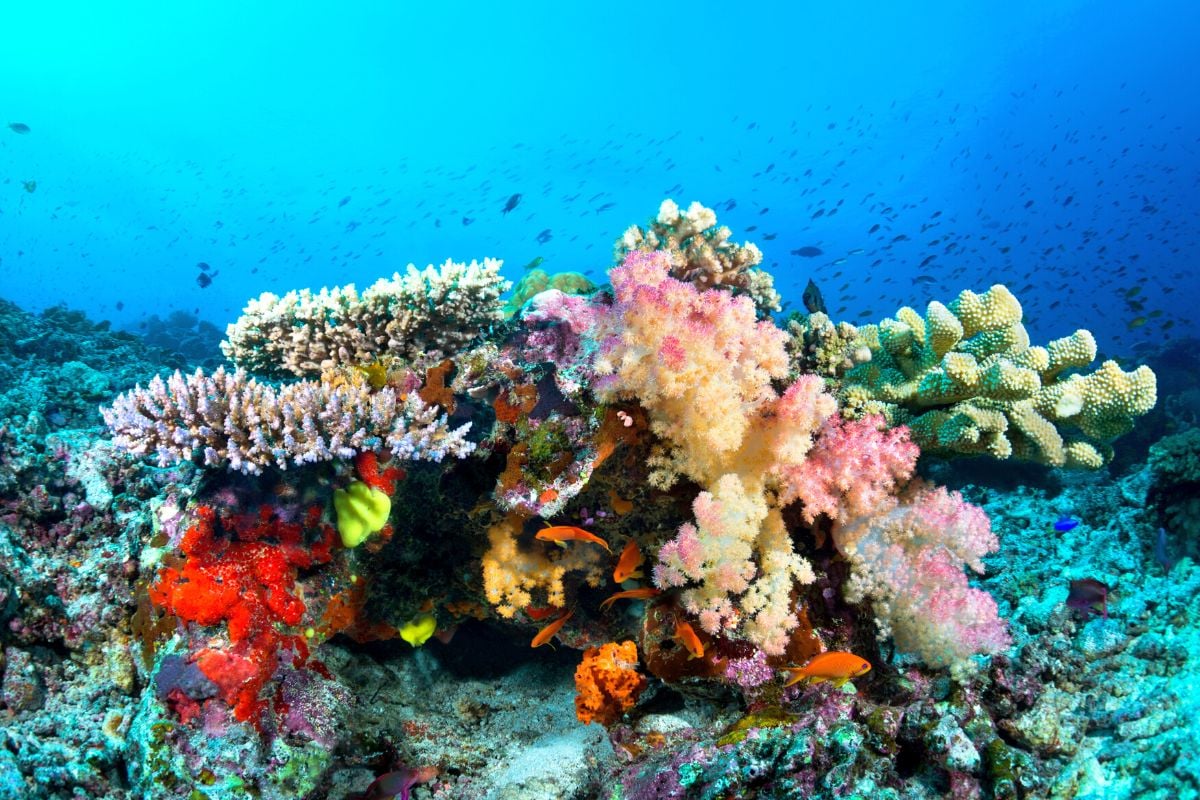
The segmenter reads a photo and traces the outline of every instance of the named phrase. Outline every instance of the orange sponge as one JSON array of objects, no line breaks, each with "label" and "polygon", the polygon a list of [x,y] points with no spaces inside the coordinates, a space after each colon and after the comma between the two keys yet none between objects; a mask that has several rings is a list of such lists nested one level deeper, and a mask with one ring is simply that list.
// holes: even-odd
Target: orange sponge
[{"label": "orange sponge", "polygon": [[636,704],[638,698],[647,685],[646,678],[637,672],[638,655],[635,643],[631,640],[620,643],[611,642],[598,647],[585,650],[583,660],[575,672],[577,694],[575,702],[578,719],[586,724],[596,721],[604,725],[610,725]]}]

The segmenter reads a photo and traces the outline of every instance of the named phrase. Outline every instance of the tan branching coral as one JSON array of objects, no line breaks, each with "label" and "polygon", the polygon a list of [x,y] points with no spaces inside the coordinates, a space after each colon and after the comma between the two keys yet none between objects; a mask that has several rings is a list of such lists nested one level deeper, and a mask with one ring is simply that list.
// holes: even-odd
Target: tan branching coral
[{"label": "tan branching coral", "polygon": [[787,345],[790,365],[789,377],[795,378],[802,374],[813,373],[829,378],[836,378],[856,366],[871,361],[871,350],[860,336],[856,327],[848,322],[834,323],[825,313],[816,312],[806,315],[795,313],[788,318],[786,328],[789,338]]},{"label": "tan branching coral", "polygon": [[615,245],[615,260],[620,263],[631,250],[666,251],[670,260],[672,277],[694,284],[700,290],[718,287],[725,287],[750,296],[761,314],[780,310],[780,296],[774,289],[771,274],[757,268],[764,256],[754,243],[737,244],[730,241],[731,231],[727,226],[717,226],[716,212],[694,201],[684,213],[672,199],[666,199],[661,205],[657,217],[644,229],[635,225],[627,229]]},{"label": "tan branching coral", "polygon": [[466,264],[447,260],[443,265],[419,270],[410,264],[406,273],[380,280],[360,295],[353,285],[318,291],[292,290],[281,297],[268,292],[249,302],[240,318],[228,327],[222,351],[236,365],[255,373],[275,377],[317,377],[324,369],[340,364],[365,364],[385,354],[415,362],[434,363],[454,354],[504,317],[499,297],[510,285],[500,274],[501,261],[492,259]]}]

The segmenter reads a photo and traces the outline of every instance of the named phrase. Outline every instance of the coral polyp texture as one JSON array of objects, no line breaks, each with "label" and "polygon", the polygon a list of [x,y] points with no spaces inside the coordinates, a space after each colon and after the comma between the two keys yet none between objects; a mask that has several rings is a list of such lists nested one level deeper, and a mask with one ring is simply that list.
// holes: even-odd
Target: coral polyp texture
[{"label": "coral polyp texture", "polygon": [[301,381],[278,388],[249,376],[241,369],[231,373],[220,367],[210,376],[198,370],[188,377],[177,372],[165,381],[156,375],[144,390],[140,387],[122,395],[101,412],[117,444],[137,455],[154,454],[161,466],[198,457],[207,466],[225,466],[245,473],[257,473],[269,465],[279,468],[336,459],[350,459],[360,453],[383,449],[402,459],[425,459],[438,461],[447,456],[462,457],[475,446],[465,439],[469,424],[451,429],[442,410],[425,404],[416,392],[401,399],[390,386],[376,391],[364,384]]},{"label": "coral polyp texture", "polygon": [[1157,395],[1156,376],[1146,365],[1126,373],[1111,359],[1091,373],[1080,373],[1096,359],[1096,339],[1084,329],[1043,346],[1032,346],[1022,322],[1022,306],[1006,287],[998,283],[981,295],[965,289],[949,306],[932,300],[924,317],[908,306],[876,326],[859,327],[859,333],[870,346],[872,359],[846,372],[839,397],[847,415],[881,413],[893,424],[907,424],[922,451],[938,454],[981,454],[1003,459],[1012,458],[1050,465],[1096,469],[1111,457],[1109,441],[1133,429],[1136,418],[1153,409]]},{"label": "coral polyp texture", "polygon": [[[229,330],[227,366],[107,387],[73,361],[56,374],[108,399],[101,412],[112,441],[73,437],[30,439],[29,426],[0,425],[0,620],[8,633],[0,659],[0,711],[44,731],[55,728],[46,693],[87,671],[100,690],[63,689],[89,721],[66,736],[76,771],[46,772],[40,756],[0,729],[0,797],[160,797],[187,800],[560,797],[569,798],[1046,796],[1087,707],[1108,708],[1103,736],[1159,742],[1170,721],[1087,670],[1093,661],[1127,658],[1148,678],[1179,653],[1168,616],[1120,595],[1137,570],[1134,555],[1063,568],[1047,551],[1086,552],[1089,533],[1130,541],[1125,523],[1165,571],[1155,588],[1174,615],[1200,594],[1194,574],[1176,568],[1194,510],[1195,436],[1167,438],[1152,452],[1152,482],[1133,478],[1120,490],[1072,484],[1057,499],[1028,492],[1022,514],[988,517],[1002,491],[965,484],[934,456],[973,453],[1092,468],[1155,401],[1154,373],[1107,363],[1088,373],[1097,345],[1085,330],[1038,348],[1025,336],[1020,305],[1002,285],[859,329],[816,312],[780,324],[767,312],[778,303],[756,246],[734,245],[709,208],[665,202],[653,224],[627,232],[606,286],[536,274],[502,308],[499,261],[409,271],[359,293],[352,287],[261,296]],[[1073,517],[1023,541],[1057,501]],[[1163,526],[1156,535],[1136,516],[1139,490]],[[1129,617],[1148,633],[1128,653]],[[1142,714],[1157,727],[1127,733]]]},{"label": "coral polyp texture", "polygon": [[268,292],[249,302],[240,318],[229,326],[221,349],[230,360],[249,371],[273,377],[316,377],[330,366],[366,364],[385,353],[411,361],[437,361],[457,351],[504,317],[499,297],[511,285],[500,274],[501,262],[491,258],[466,264],[448,260],[438,268],[431,265],[420,271],[411,264],[405,273],[380,280],[360,294],[351,285],[313,292],[307,289],[288,292],[281,297]]}]

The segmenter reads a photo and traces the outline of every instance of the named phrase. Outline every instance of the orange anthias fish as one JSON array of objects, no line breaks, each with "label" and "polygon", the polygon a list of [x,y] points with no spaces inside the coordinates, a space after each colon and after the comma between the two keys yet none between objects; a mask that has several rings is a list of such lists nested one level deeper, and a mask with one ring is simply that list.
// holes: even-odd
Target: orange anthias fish
[{"label": "orange anthias fish", "polygon": [[607,551],[611,553],[609,546],[604,540],[592,533],[578,527],[561,525],[557,526],[547,526],[535,534],[535,538],[539,540],[553,542],[565,547],[565,541],[584,541],[600,545]]},{"label": "orange anthias fish", "polygon": [[644,600],[653,598],[661,594],[661,590],[650,587],[643,587],[617,592],[605,600],[600,605],[600,610],[604,610],[618,600],[623,599],[629,599]]},{"label": "orange anthias fish", "polygon": [[704,653],[704,648],[702,643],[692,627],[688,622],[682,619],[677,619],[675,626],[675,639],[680,642],[689,653],[689,659],[703,657]]},{"label": "orange anthias fish", "polygon": [[531,648],[535,648],[547,643],[555,636],[569,618],[573,615],[573,611],[568,611],[553,622],[543,628],[534,638],[531,643]]},{"label": "orange anthias fish", "polygon": [[619,584],[629,579],[640,578],[643,574],[641,568],[645,560],[635,540],[630,539],[621,554],[613,573],[613,581]]},{"label": "orange anthias fish", "polygon": [[610,489],[609,494],[610,503],[614,511],[619,515],[624,515],[633,510],[634,505],[632,501],[620,497],[615,491]]},{"label": "orange anthias fish", "polygon": [[866,673],[871,669],[870,663],[864,659],[849,652],[831,651],[817,655],[802,667],[789,667],[784,670],[793,674],[784,686],[790,686],[802,680],[809,680],[814,683],[829,681],[838,687],[850,680]]}]

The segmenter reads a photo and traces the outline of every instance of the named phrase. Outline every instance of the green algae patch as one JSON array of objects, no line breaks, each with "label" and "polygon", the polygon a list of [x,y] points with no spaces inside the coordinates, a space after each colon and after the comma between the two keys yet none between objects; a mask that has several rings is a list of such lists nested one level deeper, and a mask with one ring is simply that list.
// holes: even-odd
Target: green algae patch
[{"label": "green algae patch", "polygon": [[719,746],[733,745],[742,742],[750,731],[755,729],[779,727],[792,724],[798,721],[799,717],[776,707],[772,707],[758,712],[750,713],[735,723],[715,742]]}]

